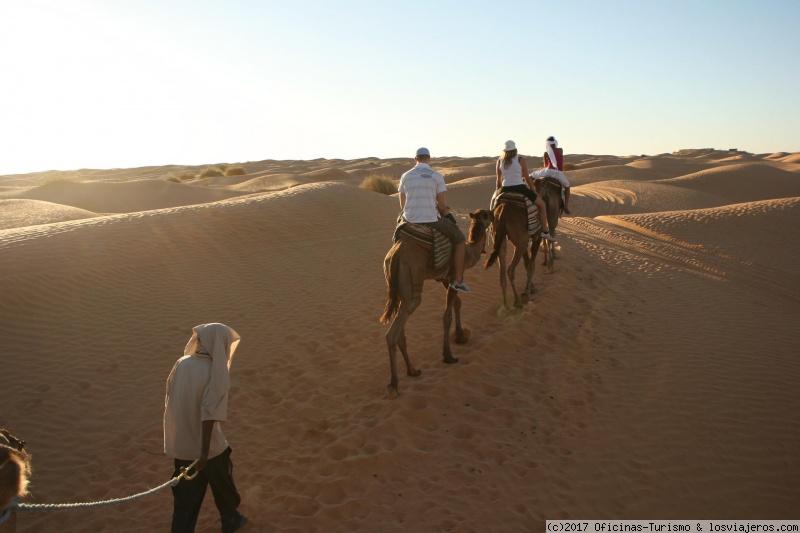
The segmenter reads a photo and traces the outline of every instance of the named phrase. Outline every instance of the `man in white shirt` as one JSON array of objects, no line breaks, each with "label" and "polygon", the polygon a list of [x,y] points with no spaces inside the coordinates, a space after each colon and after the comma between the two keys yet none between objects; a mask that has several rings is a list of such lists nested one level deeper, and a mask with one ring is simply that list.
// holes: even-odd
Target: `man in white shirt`
[{"label": "man in white shirt", "polygon": [[180,475],[182,467],[187,467],[197,458],[197,463],[191,472],[198,471],[197,476],[191,480],[183,479],[173,488],[174,505],[171,533],[193,533],[207,487],[211,486],[217,508],[221,517],[223,533],[232,533],[244,525],[247,519],[237,511],[241,499],[234,484],[232,474],[231,450],[222,432],[221,423],[226,420],[228,396],[230,385],[229,368],[240,338],[234,330],[224,324],[212,323],[196,326],[181,358],[176,362],[167,380],[164,419],[164,447],[166,455],[174,460],[174,477]]},{"label": "man in white shirt", "polygon": [[399,186],[401,210],[404,218],[411,223],[424,224],[436,229],[449,238],[454,246],[453,256],[454,262],[454,278],[450,285],[453,290],[464,292],[472,291],[463,280],[465,253],[465,237],[456,224],[454,216],[450,213],[445,200],[446,187],[443,176],[430,167],[430,151],[426,148],[418,148],[415,158],[416,166],[402,175]]}]

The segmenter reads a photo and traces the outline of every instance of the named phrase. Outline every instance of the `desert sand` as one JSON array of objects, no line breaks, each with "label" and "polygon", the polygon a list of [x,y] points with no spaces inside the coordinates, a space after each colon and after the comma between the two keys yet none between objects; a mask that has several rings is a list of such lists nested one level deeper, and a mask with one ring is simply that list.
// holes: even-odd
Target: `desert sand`
[{"label": "desert sand", "polygon": [[[0,383],[0,424],[26,440],[34,468],[29,503],[85,502],[129,496],[166,482],[173,467],[163,454],[161,425],[166,378],[196,323],[222,322],[236,329],[243,339],[234,359],[226,436],[233,449],[234,475],[253,532],[542,532],[546,519],[797,519],[800,496],[800,245],[800,153],[760,154],[696,148],[652,156],[571,155],[572,216],[562,218],[558,230],[559,257],[552,272],[538,264],[533,280],[540,291],[520,310],[503,308],[497,267],[466,271],[473,293],[463,296],[462,318],[471,335],[467,344],[452,346],[459,363],[445,366],[440,359],[444,289],[431,280],[406,328],[411,356],[423,375],[414,379],[401,372],[398,399],[386,397],[389,369],[381,315],[387,294],[382,269],[399,206],[397,198],[358,187],[367,175],[397,178],[413,164],[411,158],[241,162],[247,174],[174,183],[162,177],[184,166],[0,176],[0,336],[4,345]],[[173,499],[168,490],[130,503],[87,510],[18,512],[19,532],[166,531]],[[433,159],[449,184],[448,202],[466,231],[470,211],[487,207],[493,188],[493,157]],[[219,531],[219,517],[207,493],[197,532]],[[528,155],[532,169],[541,159]]]}]

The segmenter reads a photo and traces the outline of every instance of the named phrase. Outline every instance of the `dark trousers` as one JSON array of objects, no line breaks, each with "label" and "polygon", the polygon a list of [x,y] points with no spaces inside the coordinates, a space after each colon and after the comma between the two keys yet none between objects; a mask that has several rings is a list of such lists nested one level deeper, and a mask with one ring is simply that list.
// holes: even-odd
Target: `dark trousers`
[{"label": "dark trousers", "polygon": [[[241,501],[232,477],[233,467],[230,457],[232,451],[230,447],[221,454],[207,461],[205,466],[193,480],[182,479],[176,486],[172,487],[174,502],[173,520],[171,529],[172,533],[193,533],[207,488],[210,484],[216,506],[220,514],[223,532],[229,530],[233,524],[238,523],[240,516],[237,509]],[[190,465],[193,461],[176,459],[174,463],[175,467],[174,477],[180,474],[180,469]]]},{"label": "dark trousers", "polygon": [[501,187],[501,192],[512,192],[521,193],[525,195],[529,199],[533,202],[537,199],[537,195],[535,191],[531,190],[526,184],[522,184],[518,185],[505,187]]}]

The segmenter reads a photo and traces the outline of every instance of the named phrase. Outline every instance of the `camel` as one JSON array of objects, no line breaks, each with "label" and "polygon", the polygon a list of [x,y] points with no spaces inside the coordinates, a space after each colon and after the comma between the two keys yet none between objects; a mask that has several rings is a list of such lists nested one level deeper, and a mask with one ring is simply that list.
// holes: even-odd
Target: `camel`
[{"label": "camel", "polygon": [[16,498],[26,496],[27,492],[28,479],[30,472],[29,457],[24,449],[24,441],[17,438],[4,429],[0,429],[0,520],[0,531],[12,533],[16,530],[16,509],[11,507],[12,503]]},{"label": "camel", "polygon": [[[494,245],[493,250],[483,267],[488,270],[499,257],[500,261],[500,283],[503,294],[504,307],[508,307],[506,291],[508,277],[514,296],[514,306],[520,309],[523,305],[523,298],[526,302],[537,290],[532,280],[535,269],[535,259],[540,246],[541,236],[541,228],[532,235],[527,234],[528,224],[527,208],[514,203],[502,202],[495,209],[493,222],[491,228]],[[526,269],[526,281],[525,288],[521,295],[517,290],[515,284],[515,271],[518,264],[522,258]],[[505,265],[506,257],[506,238],[514,245],[514,253],[507,269]],[[531,237],[533,243],[528,256],[528,244]]]},{"label": "camel", "polygon": [[[550,235],[556,239],[556,232],[562,209],[560,199],[560,192],[561,186],[559,182],[553,178],[546,178],[534,180],[534,187],[544,203],[546,207]],[[556,258],[556,248],[554,243],[546,240],[543,244],[544,258],[543,263],[550,272],[554,269],[554,261]]]},{"label": "camel", "polygon": [[[443,319],[443,359],[446,364],[458,363],[458,359],[453,357],[450,346],[449,335],[453,312],[455,309],[456,329],[455,343],[463,344],[467,340],[462,329],[460,316],[461,300],[457,292],[449,287],[453,275],[452,268],[452,259],[442,268],[436,271],[429,267],[430,247],[413,239],[400,239],[391,248],[384,259],[384,271],[388,289],[387,301],[384,312],[380,319],[383,324],[391,322],[386,338],[388,347],[391,375],[391,380],[387,388],[390,399],[398,396],[398,378],[396,364],[396,349],[399,347],[407,368],[407,376],[418,377],[422,372],[411,363],[407,350],[405,326],[410,316],[420,304],[424,281],[428,279],[434,279],[441,282],[446,290],[446,304]],[[494,218],[490,210],[482,209],[468,215],[472,219],[466,244],[465,268],[470,268],[478,263],[486,242],[486,231]]]}]

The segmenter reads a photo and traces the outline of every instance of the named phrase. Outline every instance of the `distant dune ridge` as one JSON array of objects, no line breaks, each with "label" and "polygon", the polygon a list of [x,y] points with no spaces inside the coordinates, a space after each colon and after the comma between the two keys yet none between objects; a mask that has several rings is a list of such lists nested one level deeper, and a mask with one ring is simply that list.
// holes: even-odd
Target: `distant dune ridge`
[{"label": "distant dune ridge", "polygon": [[[751,154],[734,150],[690,149],[665,154],[633,156],[569,154],[573,214],[558,225],[559,258],[552,274],[538,264],[533,279],[540,292],[521,310],[503,309],[497,269],[467,271],[472,293],[463,296],[462,317],[471,339],[452,348],[459,364],[441,363],[443,288],[426,283],[422,303],[407,325],[408,349],[422,376],[401,375],[397,400],[386,398],[389,367],[381,315],[387,294],[382,268],[399,208],[398,198],[358,187],[372,174],[395,180],[413,165],[413,158],[245,162],[245,174],[170,182],[166,176],[200,172],[209,165],[41,173],[0,177],[0,335],[6,347],[0,379],[0,426],[25,439],[34,459],[30,503],[52,503],[101,500],[131,495],[166,482],[173,468],[163,454],[161,421],[165,380],[195,324],[217,321],[231,325],[243,338],[233,363],[226,437],[234,450],[235,478],[253,532],[543,531],[546,519],[796,519],[800,488],[800,361],[796,331],[800,310],[800,153]],[[19,532],[163,531],[169,526],[173,498],[168,491],[119,506],[56,512],[18,512]],[[494,157],[445,157],[431,162],[448,180],[448,202],[465,231],[471,211],[487,207],[494,187]],[[197,532],[220,530],[213,498],[207,494]],[[526,155],[531,171],[541,164],[541,154]]]}]

